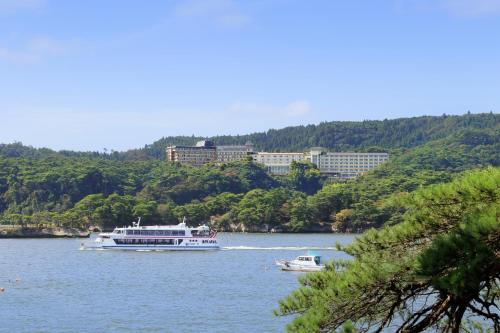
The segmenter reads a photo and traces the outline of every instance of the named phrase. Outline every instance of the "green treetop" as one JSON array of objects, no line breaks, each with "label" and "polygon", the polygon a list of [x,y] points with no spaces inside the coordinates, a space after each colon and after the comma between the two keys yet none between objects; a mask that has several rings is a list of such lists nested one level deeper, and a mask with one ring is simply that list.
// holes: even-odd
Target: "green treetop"
[{"label": "green treetop", "polygon": [[379,332],[383,330],[398,332],[421,332],[427,329],[434,329],[444,332],[461,332],[471,315],[499,333],[500,329],[499,307],[500,251],[500,168],[490,168],[480,171],[470,172],[450,183],[423,188],[408,196],[405,203],[407,208],[403,223],[376,231],[370,230],[344,249],[354,259],[346,262],[332,262],[325,271],[306,275],[301,280],[302,287],[280,302],[279,315],[299,314],[288,327],[289,332],[332,332],[351,321],[359,332]]}]

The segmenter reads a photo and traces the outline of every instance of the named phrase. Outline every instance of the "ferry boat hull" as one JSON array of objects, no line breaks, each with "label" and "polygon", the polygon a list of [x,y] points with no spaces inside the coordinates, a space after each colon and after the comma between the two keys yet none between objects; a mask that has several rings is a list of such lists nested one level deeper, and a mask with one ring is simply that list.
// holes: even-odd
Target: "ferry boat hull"
[{"label": "ferry boat hull", "polygon": [[[219,247],[186,247],[178,246],[180,247],[172,246],[168,246],[163,247],[159,246],[152,247],[154,246],[148,247],[135,247],[113,246],[103,246],[102,249],[111,250],[121,250],[144,251],[197,251],[204,250],[202,251],[213,250],[218,250],[221,248]],[[98,248],[93,248],[96,249]]]},{"label": "ferry boat hull", "polygon": [[152,226],[140,226],[140,220],[131,227],[116,228],[112,233],[100,233],[96,239],[81,244],[80,250],[96,250],[100,249],[107,250],[159,251],[175,251],[216,250],[220,249],[215,232],[210,232],[209,228],[205,225],[194,227],[187,227],[184,221],[178,225]]},{"label": "ferry boat hull", "polygon": [[106,250],[121,250],[144,251],[196,251],[218,250],[221,248],[218,245],[214,246],[132,246],[110,245],[97,245],[92,242],[85,242],[81,244],[80,250],[100,250],[98,249]]}]

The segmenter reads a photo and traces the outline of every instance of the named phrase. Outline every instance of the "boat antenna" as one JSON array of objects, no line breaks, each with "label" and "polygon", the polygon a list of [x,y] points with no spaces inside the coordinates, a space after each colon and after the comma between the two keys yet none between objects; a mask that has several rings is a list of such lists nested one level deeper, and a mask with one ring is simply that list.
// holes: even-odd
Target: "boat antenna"
[{"label": "boat antenna", "polygon": [[140,225],[141,217],[138,217],[138,221],[137,222],[133,222],[133,226],[135,227],[139,227]]}]

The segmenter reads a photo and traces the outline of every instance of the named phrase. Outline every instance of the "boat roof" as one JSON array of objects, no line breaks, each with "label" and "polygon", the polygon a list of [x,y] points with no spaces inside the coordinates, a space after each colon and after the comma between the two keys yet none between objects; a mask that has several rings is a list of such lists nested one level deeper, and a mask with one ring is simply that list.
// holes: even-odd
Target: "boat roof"
[{"label": "boat roof", "polygon": [[140,230],[171,230],[169,229],[176,230],[182,229],[199,230],[207,230],[210,228],[206,225],[202,225],[195,227],[189,227],[184,223],[180,223],[176,225],[164,225],[142,226],[135,226],[117,227],[116,229]]}]

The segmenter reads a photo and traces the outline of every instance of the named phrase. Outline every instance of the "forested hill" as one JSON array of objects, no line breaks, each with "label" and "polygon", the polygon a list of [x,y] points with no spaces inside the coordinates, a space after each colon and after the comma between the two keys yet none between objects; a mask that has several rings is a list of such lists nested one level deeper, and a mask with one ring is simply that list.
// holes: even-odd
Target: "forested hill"
[{"label": "forested hill", "polygon": [[[186,216],[190,224],[195,225],[212,220],[218,230],[265,231],[271,228],[290,232],[324,230],[351,231],[399,223],[404,212],[402,202],[409,193],[423,186],[450,181],[458,174],[474,168],[500,167],[500,127],[498,115],[484,114],[450,117],[425,117],[376,122],[346,123],[328,123],[312,126],[289,128],[264,134],[269,138],[280,137],[288,133],[289,145],[282,144],[283,150],[298,150],[293,143],[309,146],[320,145],[336,149],[363,150],[377,145],[391,149],[391,160],[361,177],[344,182],[333,181],[321,176],[315,165],[308,163],[295,163],[286,177],[276,177],[267,173],[265,167],[250,160],[221,164],[208,164],[199,168],[149,158],[144,154],[149,149],[107,154],[36,149],[18,144],[0,145],[0,225],[21,226],[69,226],[83,229],[97,225],[107,228],[126,224],[141,215],[148,224],[176,224]],[[340,137],[339,141],[323,142],[328,133],[318,134],[328,124],[333,128],[332,137]],[[250,135],[246,137],[225,137],[235,142],[219,140],[219,143],[237,143],[250,139]],[[306,138],[295,136],[309,128],[312,140],[306,145]],[[158,157],[164,151],[158,148]]]},{"label": "forested hill", "polygon": [[[357,150],[359,151],[372,149],[387,150],[394,148],[411,148],[433,140],[441,139],[463,129],[475,128],[477,129],[494,128],[500,125],[500,114],[486,113],[482,114],[467,114],[460,116],[427,116],[376,121],[364,121],[360,122],[344,121],[323,122],[317,125],[297,126],[280,129],[271,129],[266,132],[232,136],[217,136],[210,138],[218,144],[243,144],[248,141],[252,142],[257,151],[302,151],[311,147],[318,146],[337,151]],[[146,156],[162,160],[165,156],[165,148],[170,144],[190,145],[204,138],[192,136],[167,136],[141,149],[124,152],[121,157],[128,159],[144,158]]]},{"label": "forested hill", "polygon": [[[479,130],[500,128],[500,114],[488,113],[481,114],[467,114],[460,116],[427,116],[376,121],[349,122],[343,121],[324,122],[317,125],[312,125],[288,127],[281,129],[271,129],[266,132],[232,136],[222,135],[210,138],[219,145],[240,144],[251,141],[257,151],[303,151],[311,147],[318,146],[335,151],[363,151],[376,150],[381,151],[402,148],[412,148],[436,140],[441,139],[463,130],[475,129]],[[165,150],[168,145],[192,145],[205,138],[194,136],[166,136],[151,144],[139,149],[133,149],[123,152],[100,153],[96,152],[55,151],[45,148],[39,149],[25,146],[20,143],[8,144],[0,144],[0,156],[9,157],[26,157],[35,158],[55,156],[80,157],[95,157],[119,160],[137,160],[158,159],[163,160],[165,156]]]}]

